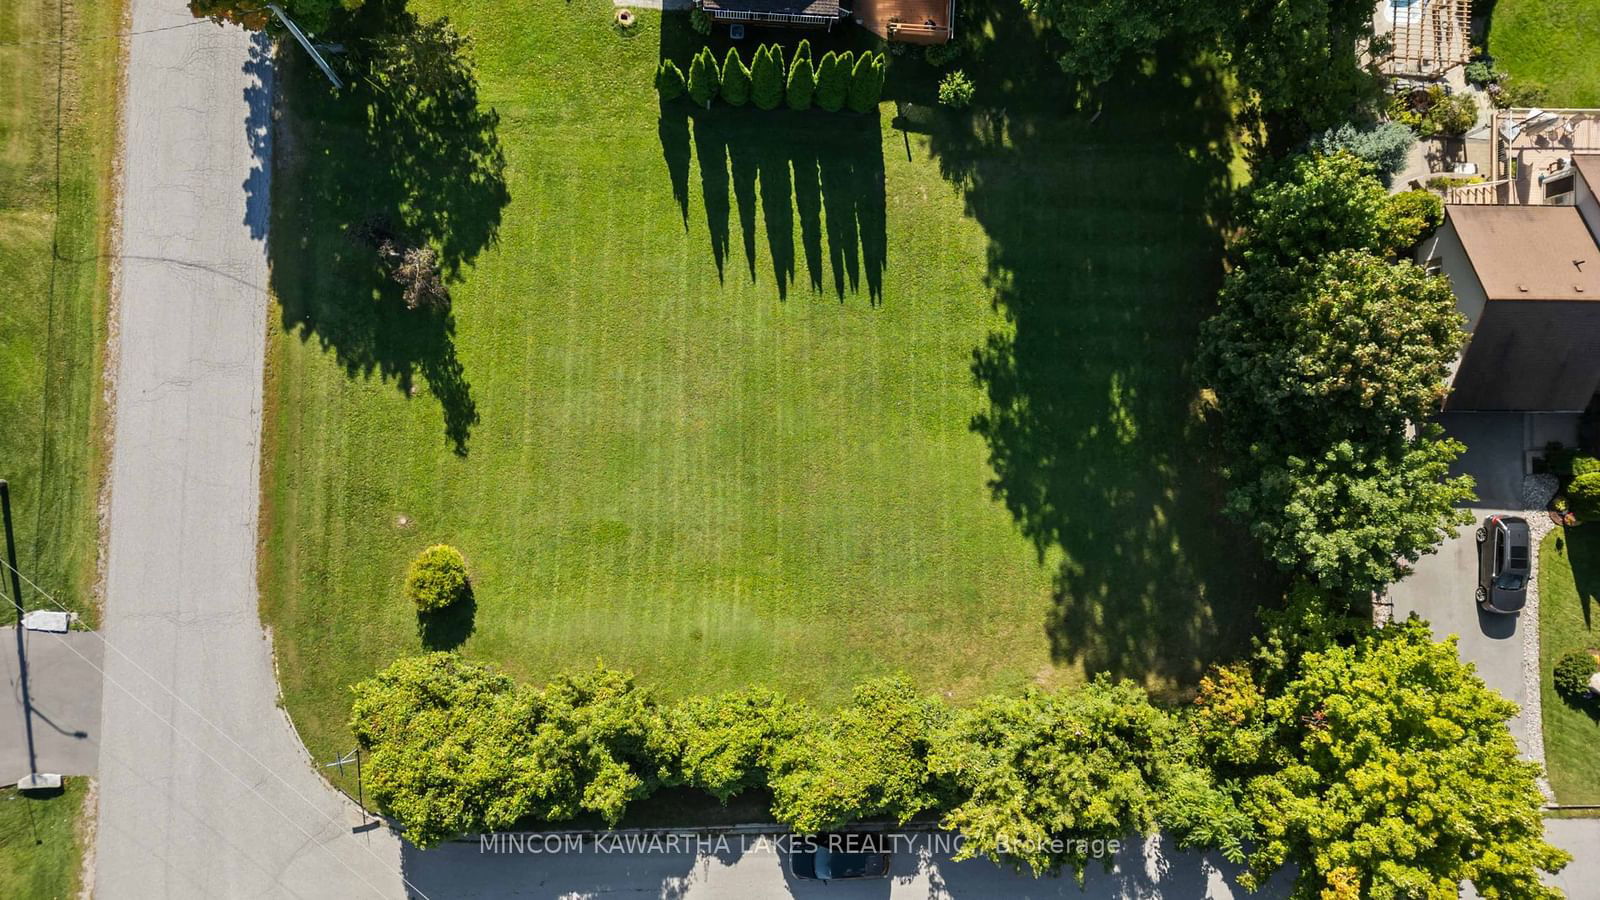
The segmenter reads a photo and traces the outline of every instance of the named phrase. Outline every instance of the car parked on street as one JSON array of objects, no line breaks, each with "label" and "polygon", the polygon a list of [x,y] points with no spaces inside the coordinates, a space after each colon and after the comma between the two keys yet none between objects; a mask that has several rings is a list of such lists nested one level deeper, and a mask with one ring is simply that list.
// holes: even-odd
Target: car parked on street
[{"label": "car parked on street", "polygon": [[883,878],[888,876],[893,855],[885,845],[888,841],[881,835],[859,834],[822,834],[798,846],[790,853],[790,868],[796,878],[826,881],[833,880]]},{"label": "car parked on street", "polygon": [[1527,583],[1531,573],[1531,536],[1527,521],[1517,516],[1494,515],[1486,518],[1476,533],[1479,561],[1479,575],[1475,599],[1483,611],[1499,614],[1515,614],[1525,605]]}]

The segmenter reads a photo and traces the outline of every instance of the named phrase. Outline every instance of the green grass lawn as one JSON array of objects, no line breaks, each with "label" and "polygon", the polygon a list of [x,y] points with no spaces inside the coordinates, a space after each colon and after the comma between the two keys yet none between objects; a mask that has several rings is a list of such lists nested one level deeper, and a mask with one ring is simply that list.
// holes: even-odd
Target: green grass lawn
[{"label": "green grass lawn", "polygon": [[23,794],[10,787],[0,790],[0,896],[30,900],[67,900],[78,896],[85,835],[78,824],[85,799],[86,779],[70,777],[61,791],[53,794]]},{"label": "green grass lawn", "polygon": [[1514,76],[1542,84],[1549,90],[1545,105],[1557,107],[1600,107],[1600,32],[1600,0],[1568,0],[1559,4],[1543,0],[1498,0],[1492,7],[1491,27],[1488,32],[1487,49],[1498,65]]},{"label": "green grass lawn", "polygon": [[[0,3],[0,282],[7,292],[0,304],[0,477],[11,482],[21,567],[26,576],[93,621],[92,589],[97,555],[96,503],[101,469],[102,369],[108,277],[106,244],[111,208],[110,175],[117,123],[117,82],[121,48],[114,36],[123,26],[120,0],[82,0],[69,4],[46,0]],[[0,603],[0,623],[15,619],[10,606]],[[29,606],[53,607],[30,591]]]},{"label": "green grass lawn", "polygon": [[[1215,216],[1237,175],[1227,91],[1213,68],[1161,60],[1083,105],[1010,2],[964,12],[986,55],[965,64],[979,84],[980,116],[947,116],[930,105],[937,77],[914,55],[895,59],[887,103],[873,116],[657,106],[650,77],[662,52],[685,60],[694,39],[684,16],[646,13],[632,36],[614,32],[610,2],[422,3],[423,16],[444,13],[476,41],[477,75],[432,100],[386,95],[370,81],[336,100],[292,52],[283,82],[291,113],[278,131],[271,239],[276,312],[270,341],[262,571],[264,615],[275,631],[286,703],[315,755],[348,749],[348,685],[404,653],[449,646],[533,680],[602,658],[672,696],[762,682],[831,705],[857,680],[898,669],[954,700],[1108,670],[1180,694],[1210,660],[1241,650],[1257,601],[1272,592],[1247,538],[1220,520],[1213,447],[1193,411],[1189,358],[1220,273]],[[377,214],[412,239],[433,240],[455,280],[453,318],[404,312],[367,250],[344,232]],[[475,579],[472,608],[422,628],[400,590],[409,557],[436,540],[460,547]]]},{"label": "green grass lawn", "polygon": [[1588,526],[1553,533],[1545,538],[1540,548],[1540,622],[1543,724],[1548,775],[1558,803],[1569,805],[1600,805],[1600,708],[1591,702],[1587,707],[1576,707],[1554,692],[1553,665],[1562,654],[1575,649],[1600,649],[1600,551],[1600,527]]}]

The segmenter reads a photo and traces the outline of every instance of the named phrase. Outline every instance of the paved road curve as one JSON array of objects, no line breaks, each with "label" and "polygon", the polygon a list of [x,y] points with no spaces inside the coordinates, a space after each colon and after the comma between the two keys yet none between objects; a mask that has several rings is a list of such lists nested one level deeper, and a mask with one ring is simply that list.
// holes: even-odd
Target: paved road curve
[{"label": "paved road curve", "polygon": [[193,22],[182,0],[133,0],[127,92],[115,439],[104,634],[106,640],[96,890],[99,898],[402,897],[397,841],[382,832],[351,834],[357,812],[319,779],[280,710],[268,643],[257,617],[255,562],[262,371],[265,335],[267,116],[271,72],[256,41],[238,29]]}]

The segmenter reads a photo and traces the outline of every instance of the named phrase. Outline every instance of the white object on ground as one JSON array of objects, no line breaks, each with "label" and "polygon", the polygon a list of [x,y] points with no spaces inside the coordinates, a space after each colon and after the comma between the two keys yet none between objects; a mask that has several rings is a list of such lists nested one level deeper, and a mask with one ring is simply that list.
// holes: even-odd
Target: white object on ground
[{"label": "white object on ground", "polygon": [[59,789],[62,785],[62,776],[58,774],[40,773],[33,773],[19,780],[16,785],[18,790],[48,790]]},{"label": "white object on ground", "polygon": [[64,611],[36,610],[25,614],[23,618],[23,627],[28,630],[59,633],[65,633],[69,630],[70,618],[68,613]]}]

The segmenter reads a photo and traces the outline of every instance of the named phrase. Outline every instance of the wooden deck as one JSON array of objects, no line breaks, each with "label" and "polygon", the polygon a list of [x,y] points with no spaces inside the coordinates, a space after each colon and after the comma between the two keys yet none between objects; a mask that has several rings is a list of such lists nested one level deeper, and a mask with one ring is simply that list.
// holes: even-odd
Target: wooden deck
[{"label": "wooden deck", "polygon": [[855,21],[871,32],[891,41],[921,44],[941,44],[950,41],[953,31],[954,0],[856,0]]}]

